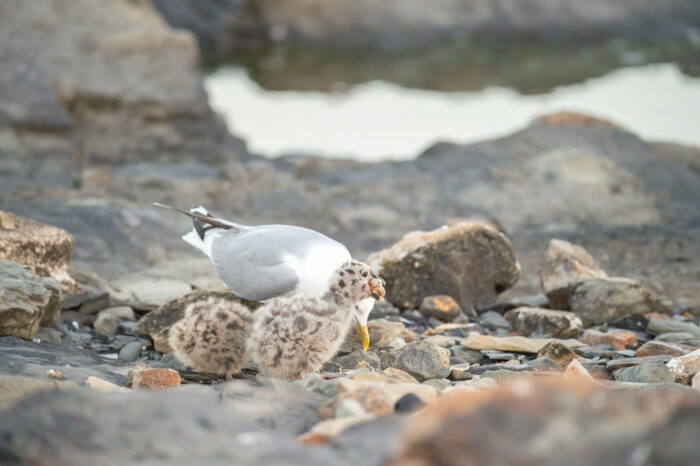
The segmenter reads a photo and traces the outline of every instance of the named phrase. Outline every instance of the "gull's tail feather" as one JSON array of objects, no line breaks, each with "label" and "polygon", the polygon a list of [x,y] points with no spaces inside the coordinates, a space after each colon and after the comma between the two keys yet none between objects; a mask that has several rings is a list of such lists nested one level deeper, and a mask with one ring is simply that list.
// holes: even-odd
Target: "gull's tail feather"
[{"label": "gull's tail feather", "polygon": [[209,255],[211,247],[210,241],[205,241],[206,233],[211,230],[222,229],[228,230],[244,228],[243,226],[221,219],[213,217],[202,205],[192,208],[189,212],[184,210],[158,203],[152,202],[153,205],[186,215],[193,219],[194,229],[181,238],[187,243]]}]

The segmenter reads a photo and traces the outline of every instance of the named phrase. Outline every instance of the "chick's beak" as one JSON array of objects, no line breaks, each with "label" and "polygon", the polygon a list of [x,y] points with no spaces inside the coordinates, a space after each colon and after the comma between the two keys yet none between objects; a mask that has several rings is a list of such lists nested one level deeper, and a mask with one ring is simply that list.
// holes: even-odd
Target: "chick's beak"
[{"label": "chick's beak", "polygon": [[358,332],[359,332],[363,347],[363,349],[365,352],[368,348],[370,343],[370,339],[367,324],[363,324],[357,317],[356,321]]}]

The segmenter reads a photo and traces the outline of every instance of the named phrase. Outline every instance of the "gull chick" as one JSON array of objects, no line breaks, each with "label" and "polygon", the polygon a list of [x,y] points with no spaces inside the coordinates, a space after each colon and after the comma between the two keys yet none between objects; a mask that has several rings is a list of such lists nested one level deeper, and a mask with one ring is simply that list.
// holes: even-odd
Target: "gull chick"
[{"label": "gull chick", "polygon": [[178,359],[201,372],[226,376],[226,381],[231,381],[233,373],[238,373],[248,359],[246,352],[246,342],[250,335],[254,315],[244,305],[219,298],[209,298],[208,300],[193,303],[185,309],[184,317],[173,325],[169,331],[169,343]]},{"label": "gull chick", "polygon": [[[210,259],[217,274],[226,287],[242,298],[253,301],[264,301],[282,296],[301,294],[323,297],[329,290],[329,278],[343,264],[352,259],[348,249],[342,244],[316,231],[293,225],[269,225],[249,226],[214,217],[202,206],[194,207],[190,212],[156,203],[152,204],[186,215],[193,219],[194,229],[184,236],[183,240],[205,253]],[[359,329],[365,348],[370,344],[366,323],[376,300],[370,296],[357,304],[361,315]]]},{"label": "gull chick", "polygon": [[333,357],[344,340],[354,318],[359,328],[361,324],[362,312],[357,305],[367,298],[380,299],[384,296],[384,284],[382,279],[376,276],[368,265],[355,261],[347,261],[332,274],[329,281],[329,289],[323,296],[299,295],[274,299],[255,312],[253,327],[247,346],[247,352],[263,373],[289,380],[296,380],[320,369],[322,365]]}]

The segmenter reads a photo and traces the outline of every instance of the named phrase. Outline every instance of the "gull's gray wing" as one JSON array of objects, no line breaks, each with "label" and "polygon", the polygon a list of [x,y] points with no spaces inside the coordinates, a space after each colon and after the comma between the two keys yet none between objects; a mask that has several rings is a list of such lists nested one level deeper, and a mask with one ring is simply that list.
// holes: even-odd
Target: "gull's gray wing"
[{"label": "gull's gray wing", "polygon": [[334,241],[317,232],[299,227],[280,225],[269,225],[240,230],[229,230],[217,232],[211,243],[211,259],[217,274],[227,287],[239,296],[249,300],[265,300],[293,292],[300,280],[299,272],[295,267],[298,258],[307,250],[320,242]]}]

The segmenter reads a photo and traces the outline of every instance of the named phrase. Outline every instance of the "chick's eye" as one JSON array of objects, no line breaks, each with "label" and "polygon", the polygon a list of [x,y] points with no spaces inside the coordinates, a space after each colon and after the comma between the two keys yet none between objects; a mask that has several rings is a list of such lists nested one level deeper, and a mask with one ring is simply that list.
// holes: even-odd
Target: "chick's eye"
[{"label": "chick's eye", "polygon": [[368,276],[368,272],[366,271],[362,272],[362,277],[366,277]]}]

